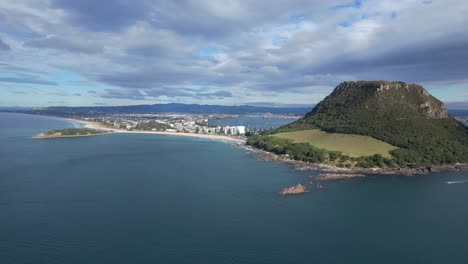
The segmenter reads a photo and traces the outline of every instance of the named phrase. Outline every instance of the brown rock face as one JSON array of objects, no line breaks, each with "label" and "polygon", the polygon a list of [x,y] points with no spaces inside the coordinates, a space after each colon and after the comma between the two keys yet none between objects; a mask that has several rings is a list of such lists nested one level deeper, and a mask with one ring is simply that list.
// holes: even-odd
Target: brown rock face
[{"label": "brown rock face", "polygon": [[291,187],[290,187],[282,189],[280,192],[281,195],[300,194],[305,193],[307,191],[305,187],[303,185],[299,184],[296,185]]},{"label": "brown rock face", "polygon": [[428,101],[419,106],[420,111],[426,113],[427,116],[431,118],[435,118],[437,119],[442,118],[446,118],[448,117],[448,113],[447,109],[443,103],[436,105],[435,104]]}]

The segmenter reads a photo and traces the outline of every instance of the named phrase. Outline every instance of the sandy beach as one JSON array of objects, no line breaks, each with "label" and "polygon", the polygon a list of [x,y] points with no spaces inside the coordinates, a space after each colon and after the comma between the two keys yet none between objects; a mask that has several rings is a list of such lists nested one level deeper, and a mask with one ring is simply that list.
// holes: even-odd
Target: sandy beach
[{"label": "sandy beach", "polygon": [[215,140],[227,141],[243,144],[247,141],[244,139],[229,136],[208,134],[200,134],[190,133],[176,132],[154,131],[131,131],[120,129],[106,127],[102,123],[77,119],[66,118],[70,121],[81,124],[86,128],[102,130],[108,131],[114,133],[119,133],[142,134],[150,134],[163,135],[180,136],[201,138]]}]

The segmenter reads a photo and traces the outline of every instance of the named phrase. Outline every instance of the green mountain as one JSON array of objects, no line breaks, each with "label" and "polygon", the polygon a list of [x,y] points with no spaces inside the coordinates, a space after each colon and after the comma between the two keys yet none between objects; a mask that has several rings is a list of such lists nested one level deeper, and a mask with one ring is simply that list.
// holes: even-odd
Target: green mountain
[{"label": "green mountain", "polygon": [[[390,144],[398,148],[390,152],[392,158],[379,163],[379,167],[386,166],[415,167],[455,163],[460,162],[468,162],[468,129],[461,123],[449,116],[446,108],[443,103],[431,95],[420,85],[401,82],[371,81],[360,81],[356,82],[344,82],[337,86],[332,93],[328,96],[303,118],[297,121],[270,132],[274,134],[278,133],[316,129],[332,133],[354,134],[368,136]],[[368,158],[359,160],[357,165],[364,167],[370,167],[378,165],[373,161],[381,157]]]}]

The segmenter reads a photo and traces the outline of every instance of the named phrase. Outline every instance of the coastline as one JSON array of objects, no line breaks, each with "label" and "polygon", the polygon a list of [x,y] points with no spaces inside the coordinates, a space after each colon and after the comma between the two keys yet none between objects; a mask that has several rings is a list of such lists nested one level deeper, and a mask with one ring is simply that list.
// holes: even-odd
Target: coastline
[{"label": "coastline", "polygon": [[409,176],[433,173],[433,172],[452,171],[468,171],[468,163],[464,163],[413,168],[342,168],[326,164],[316,163],[310,163],[302,161],[294,160],[263,150],[255,148],[246,144],[244,145],[238,146],[254,153],[258,156],[258,160],[263,161],[270,161],[277,162],[293,166],[297,170],[319,170],[324,172],[323,174],[319,174],[317,178],[319,180],[327,180],[347,178],[360,177],[371,175],[400,175]]},{"label": "coastline", "polygon": [[227,136],[221,135],[205,134],[201,134],[178,132],[152,131],[131,131],[120,129],[107,127],[100,123],[99,122],[68,118],[63,118],[69,121],[81,124],[85,128],[101,130],[107,131],[109,132],[104,134],[116,133],[139,134],[149,134],[162,135],[179,136],[200,138],[207,139],[225,141],[231,142],[239,144],[245,144],[246,140],[244,139]]},{"label": "coastline", "polygon": [[30,138],[37,139],[45,139],[62,138],[67,138],[82,137],[86,137],[103,135],[110,134],[114,132],[106,132],[104,133],[93,134],[79,135],[39,135],[35,135]]},{"label": "coastline", "polygon": [[[327,180],[345,178],[360,177],[368,175],[403,175],[408,176],[432,173],[432,172],[451,171],[468,171],[468,163],[432,166],[416,168],[342,168],[331,165],[318,163],[311,163],[295,160],[280,156],[270,152],[252,147],[246,144],[246,140],[244,139],[221,135],[188,133],[180,132],[150,131],[131,131],[120,129],[106,127],[100,122],[69,118],[60,118],[72,122],[80,124],[85,128],[102,130],[107,132],[98,135],[102,135],[116,133],[139,134],[149,134],[162,135],[179,136],[199,138],[236,143],[235,147],[243,148],[252,152],[258,156],[258,160],[265,161],[270,161],[277,162],[293,166],[297,170],[319,170],[326,173],[318,176],[323,180]],[[77,136],[59,136],[62,137],[79,137]],[[336,175],[326,175],[333,172]]]}]

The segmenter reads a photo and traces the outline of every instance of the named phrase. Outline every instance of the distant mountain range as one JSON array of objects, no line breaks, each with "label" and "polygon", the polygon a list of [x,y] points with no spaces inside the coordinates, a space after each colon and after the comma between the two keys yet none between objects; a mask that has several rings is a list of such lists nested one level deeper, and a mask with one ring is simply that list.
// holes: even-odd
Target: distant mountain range
[{"label": "distant mountain range", "polygon": [[313,104],[309,107],[270,107],[243,105],[235,106],[213,105],[185,104],[177,103],[171,103],[167,104],[138,105],[124,106],[107,106],[85,107],[68,107],[62,106],[38,108],[20,109],[17,108],[11,109],[4,108],[0,110],[7,111],[12,111],[25,113],[49,115],[67,116],[74,115],[84,115],[112,113],[128,113],[133,114],[156,113],[178,113],[201,114],[214,114],[218,113],[225,114],[240,114],[238,115],[259,113],[263,114],[268,113],[286,115],[303,115],[308,112],[313,108]]},{"label": "distant mountain range", "polygon": [[[122,106],[104,106],[68,107],[64,106],[42,107],[0,107],[0,111],[10,111],[26,113],[50,115],[88,114],[107,113],[162,113],[166,112],[181,113],[204,114],[222,113],[223,114],[245,114],[266,113],[292,115],[304,115],[309,112],[315,105],[311,104],[310,106],[302,105],[277,105],[277,106],[254,104],[236,106],[216,105],[182,104],[183,103],[170,103],[168,104],[136,105]],[[460,109],[458,108],[450,109],[450,103],[448,109],[449,114],[453,116],[468,116],[468,109]]]}]

